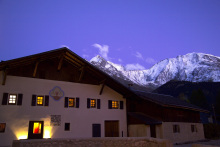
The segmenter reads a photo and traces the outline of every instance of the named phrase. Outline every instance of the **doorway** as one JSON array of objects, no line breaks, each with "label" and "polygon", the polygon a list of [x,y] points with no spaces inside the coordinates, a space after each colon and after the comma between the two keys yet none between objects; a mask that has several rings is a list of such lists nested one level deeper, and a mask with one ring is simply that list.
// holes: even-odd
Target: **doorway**
[{"label": "doorway", "polygon": [[105,137],[119,137],[119,121],[105,121]]},{"label": "doorway", "polygon": [[156,125],[150,125],[150,129],[151,137],[156,138]]},{"label": "doorway", "polygon": [[29,124],[28,139],[41,139],[43,138],[43,134],[44,122],[42,121],[30,121]]},{"label": "doorway", "polygon": [[92,136],[95,137],[101,137],[101,124],[93,124],[92,127],[92,132],[93,132]]}]

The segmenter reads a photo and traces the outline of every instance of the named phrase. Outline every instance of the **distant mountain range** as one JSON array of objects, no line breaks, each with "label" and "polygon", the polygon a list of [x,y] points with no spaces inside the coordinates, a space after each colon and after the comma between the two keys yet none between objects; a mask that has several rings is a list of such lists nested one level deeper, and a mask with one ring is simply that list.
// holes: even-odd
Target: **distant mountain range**
[{"label": "distant mountain range", "polygon": [[139,89],[147,91],[151,91],[164,84],[171,80],[183,81],[198,82],[220,82],[220,57],[202,53],[189,53],[189,54],[177,56],[176,58],[171,58],[163,60],[154,65],[152,68],[144,70],[126,70],[122,65],[116,64],[106,60],[98,55],[90,60],[90,63],[94,65],[114,78],[118,80],[124,84],[124,85],[128,86],[128,84],[134,84],[134,89]]}]

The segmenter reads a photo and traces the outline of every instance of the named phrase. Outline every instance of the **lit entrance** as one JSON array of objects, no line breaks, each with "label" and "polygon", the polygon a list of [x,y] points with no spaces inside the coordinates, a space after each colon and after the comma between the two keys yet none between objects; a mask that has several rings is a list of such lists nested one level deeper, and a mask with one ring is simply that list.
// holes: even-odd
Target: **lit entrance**
[{"label": "lit entrance", "polygon": [[44,122],[42,121],[30,121],[29,124],[28,139],[42,139],[43,137],[43,130]]}]

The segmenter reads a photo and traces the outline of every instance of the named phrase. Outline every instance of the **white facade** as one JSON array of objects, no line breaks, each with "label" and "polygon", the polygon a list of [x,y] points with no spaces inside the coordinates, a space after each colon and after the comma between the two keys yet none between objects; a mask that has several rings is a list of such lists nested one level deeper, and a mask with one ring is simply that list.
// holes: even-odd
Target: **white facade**
[{"label": "white facade", "polygon": [[[182,143],[186,142],[202,140],[205,139],[204,135],[203,124],[201,123],[180,122],[179,122],[162,122],[162,124],[160,125],[156,125],[156,138],[165,139],[167,139],[173,142],[174,143]],[[133,125],[128,125],[128,130],[130,138],[131,137],[151,137],[150,126],[150,125],[139,124],[135,124]],[[173,127],[174,125],[178,125],[179,127],[179,131],[175,132]],[[192,125],[196,126],[195,127],[195,130],[192,131]]]},{"label": "white facade", "polygon": [[[43,138],[61,138],[84,137],[92,137],[92,124],[101,124],[101,137],[105,137],[105,121],[119,121],[119,136],[122,137],[122,136],[127,137],[126,106],[126,99],[120,94],[113,90],[106,85],[101,95],[99,95],[101,87],[101,85],[93,85],[51,80],[31,78],[11,76],[7,76],[6,83],[5,85],[0,85],[0,123],[6,123],[5,131],[0,133],[0,146],[4,146],[11,145],[12,140],[21,139],[27,139],[28,135],[29,123],[31,121],[44,121],[44,125]],[[60,87],[64,93],[64,97],[59,100],[54,100],[50,95],[49,100],[49,106],[31,106],[32,100],[32,95],[43,95],[41,96],[49,95],[50,90],[57,86]],[[23,94],[22,105],[2,105],[3,93],[16,94]],[[79,108],[74,108],[70,107],[66,108],[64,106],[65,101],[65,97],[79,97]],[[123,101],[123,109],[108,109],[108,100]],[[87,108],[87,98],[100,99],[100,109],[94,108]],[[60,126],[55,126],[51,125],[51,115],[56,115],[61,116],[61,121]],[[64,127],[65,123],[70,123],[70,130],[65,132]],[[0,71],[0,83],[2,83],[3,75]]]}]

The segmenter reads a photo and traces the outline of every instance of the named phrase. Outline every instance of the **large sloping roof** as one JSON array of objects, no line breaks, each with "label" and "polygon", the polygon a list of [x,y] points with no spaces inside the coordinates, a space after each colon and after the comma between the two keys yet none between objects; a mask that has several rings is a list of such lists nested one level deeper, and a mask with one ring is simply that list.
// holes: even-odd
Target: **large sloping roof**
[{"label": "large sloping roof", "polygon": [[199,107],[194,105],[187,102],[174,97],[173,96],[160,94],[147,92],[139,91],[134,91],[136,95],[137,95],[141,98],[145,100],[147,100],[158,104],[166,107],[170,107],[181,108],[193,110],[198,111],[204,112],[208,112],[208,111],[203,109]]},{"label": "large sloping roof", "polygon": [[97,68],[84,59],[79,56],[67,48],[65,47],[63,48],[61,48],[41,53],[23,57],[6,61],[1,61],[0,64],[0,71],[7,69],[11,69],[24,65],[34,64],[37,62],[35,61],[40,62],[50,59],[58,58],[62,58],[67,61],[71,64],[78,68],[79,70],[85,67],[87,71],[100,77],[100,84],[104,84],[108,86],[121,94],[125,97],[131,96],[135,94],[125,86],[120,83],[107,74]]}]

